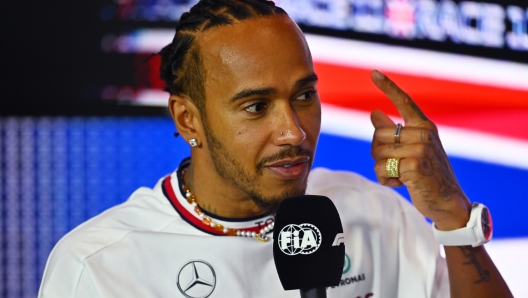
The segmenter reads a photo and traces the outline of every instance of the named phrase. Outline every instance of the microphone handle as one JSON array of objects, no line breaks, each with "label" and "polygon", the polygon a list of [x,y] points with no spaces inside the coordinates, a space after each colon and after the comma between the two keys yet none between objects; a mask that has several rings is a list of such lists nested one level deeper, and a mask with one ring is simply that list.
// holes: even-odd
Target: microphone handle
[{"label": "microphone handle", "polygon": [[300,288],[301,298],[325,298],[327,297],[326,292],[326,288],[324,287],[318,287],[320,288],[305,289],[301,289]]}]

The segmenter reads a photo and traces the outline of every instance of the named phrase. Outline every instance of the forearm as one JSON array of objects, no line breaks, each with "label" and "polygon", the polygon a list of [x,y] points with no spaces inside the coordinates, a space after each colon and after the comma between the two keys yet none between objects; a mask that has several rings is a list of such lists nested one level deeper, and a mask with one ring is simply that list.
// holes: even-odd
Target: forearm
[{"label": "forearm", "polygon": [[[395,187],[405,185],[415,206],[421,214],[432,220],[439,231],[453,231],[463,228],[467,228],[456,234],[456,243],[469,244],[476,240],[475,245],[490,240],[492,226],[489,212],[483,205],[471,204],[458,182],[440,140],[436,125],[430,121],[411,98],[393,82],[378,71],[372,71],[372,78],[377,87],[385,93],[394,104],[405,122],[405,126],[397,125],[385,114],[378,110],[372,112],[371,117],[375,130],[371,151],[374,159],[376,176],[381,184]],[[445,248],[452,296],[457,298],[462,297],[513,297],[508,287],[482,245],[476,248],[469,246],[449,246]],[[478,239],[472,238],[475,234],[472,229],[481,228]],[[451,237],[443,233],[442,239]]]},{"label": "forearm", "polygon": [[445,251],[449,275],[451,298],[484,297],[491,297],[495,298],[504,297],[513,297],[507,285],[483,246],[476,247],[466,246],[445,246]]}]

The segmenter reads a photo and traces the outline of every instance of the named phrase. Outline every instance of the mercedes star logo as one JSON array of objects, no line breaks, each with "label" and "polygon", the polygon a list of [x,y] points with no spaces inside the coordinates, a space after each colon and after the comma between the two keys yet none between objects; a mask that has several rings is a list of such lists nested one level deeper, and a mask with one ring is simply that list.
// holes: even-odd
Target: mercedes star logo
[{"label": "mercedes star logo", "polygon": [[200,260],[193,260],[183,265],[179,272],[177,279],[177,284],[178,288],[183,295],[188,298],[205,298],[210,296],[214,290],[216,283],[216,276],[213,267],[207,262]]}]

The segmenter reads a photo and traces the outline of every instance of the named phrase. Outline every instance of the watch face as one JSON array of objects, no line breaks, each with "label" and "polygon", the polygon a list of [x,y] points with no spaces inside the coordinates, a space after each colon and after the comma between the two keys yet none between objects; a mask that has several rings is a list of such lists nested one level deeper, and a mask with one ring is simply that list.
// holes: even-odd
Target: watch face
[{"label": "watch face", "polygon": [[487,241],[489,241],[491,238],[492,234],[492,230],[493,226],[492,225],[492,221],[491,216],[487,208],[483,208],[481,214],[481,218],[482,230]]}]

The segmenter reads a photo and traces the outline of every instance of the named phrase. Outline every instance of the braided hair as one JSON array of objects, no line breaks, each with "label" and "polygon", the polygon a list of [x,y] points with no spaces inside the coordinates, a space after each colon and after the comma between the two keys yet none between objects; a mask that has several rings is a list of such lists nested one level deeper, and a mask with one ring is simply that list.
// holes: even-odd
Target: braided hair
[{"label": "braided hair", "polygon": [[202,113],[202,117],[205,117],[204,68],[198,46],[195,43],[195,37],[197,33],[206,31],[211,28],[233,24],[238,21],[259,17],[263,17],[287,13],[271,1],[261,0],[201,0],[187,12],[182,15],[176,29],[176,33],[171,44],[167,45],[160,51],[161,59],[160,73],[161,79],[165,82],[167,91],[175,95],[187,95]]}]

